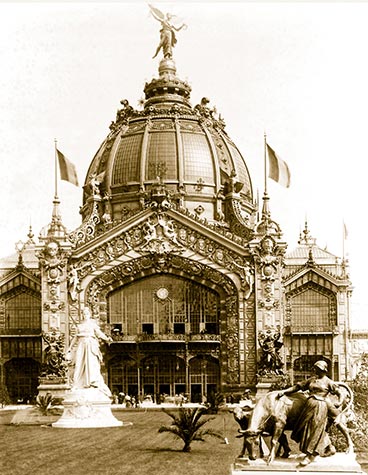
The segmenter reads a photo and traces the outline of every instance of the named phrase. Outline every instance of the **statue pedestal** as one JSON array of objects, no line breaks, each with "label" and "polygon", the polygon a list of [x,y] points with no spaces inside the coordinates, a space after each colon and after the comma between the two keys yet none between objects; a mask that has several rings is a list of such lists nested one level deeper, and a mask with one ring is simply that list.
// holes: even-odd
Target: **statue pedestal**
[{"label": "statue pedestal", "polygon": [[48,393],[51,393],[53,397],[63,399],[70,390],[70,386],[65,378],[43,378],[39,378],[38,395],[44,396]]},{"label": "statue pedestal", "polygon": [[[67,393],[63,401],[64,410],[60,419],[56,422],[52,424],[52,427],[59,428],[88,428],[113,427],[122,426],[124,423],[116,419],[111,412],[111,399],[97,388],[87,388],[85,389],[73,389]],[[131,423],[126,423],[123,425],[131,425]]]},{"label": "statue pedestal", "polygon": [[290,475],[291,472],[299,472],[308,475],[351,475],[364,474],[359,464],[356,460],[355,454],[338,453],[329,457],[318,457],[306,467],[300,466],[300,462],[304,459],[304,455],[297,455],[291,456],[287,459],[276,458],[274,462],[269,465],[262,459],[254,460],[236,459],[234,463],[231,467],[230,474],[235,475]]},{"label": "statue pedestal", "polygon": [[266,394],[270,391],[272,386],[276,386],[279,384],[283,377],[282,375],[278,375],[268,374],[270,375],[266,375],[260,376],[258,378],[258,382],[256,386],[257,390],[257,399],[258,399]]}]

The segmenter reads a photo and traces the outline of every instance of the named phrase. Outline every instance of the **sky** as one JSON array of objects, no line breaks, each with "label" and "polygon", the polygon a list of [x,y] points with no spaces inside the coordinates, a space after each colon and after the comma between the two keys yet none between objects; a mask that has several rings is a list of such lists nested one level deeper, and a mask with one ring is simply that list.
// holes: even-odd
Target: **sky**
[{"label": "sky", "polygon": [[[152,4],[163,11],[177,15],[188,27],[177,34],[178,42],[174,50],[178,76],[192,84],[191,102],[194,107],[205,95],[225,120],[226,130],[245,158],[252,178],[254,192],[262,196],[264,184],[263,147],[265,132],[269,143],[291,170],[291,185],[288,189],[268,180],[271,215],[280,225],[290,250],[295,247],[306,218],[311,233],[319,246],[341,257],[344,252],[350,263],[350,274],[354,289],[352,299],[352,323],[354,328],[368,328],[368,303],[365,294],[365,281],[367,265],[366,240],[367,132],[368,91],[367,30],[368,3],[340,2],[259,2],[161,2]],[[159,40],[159,24],[150,14],[147,3],[137,2],[0,3],[0,161],[1,171],[0,256],[14,253],[16,241],[26,240],[30,224],[36,239],[42,227],[50,222],[55,189],[54,152],[55,138],[58,148],[76,165],[80,183],[83,184],[88,167],[99,146],[106,137],[122,98],[138,109],[145,83],[156,77],[160,57],[152,59]],[[81,225],[79,208],[82,203],[82,190],[67,182],[58,182],[63,222],[70,231]],[[349,233],[343,247],[343,222]]]}]

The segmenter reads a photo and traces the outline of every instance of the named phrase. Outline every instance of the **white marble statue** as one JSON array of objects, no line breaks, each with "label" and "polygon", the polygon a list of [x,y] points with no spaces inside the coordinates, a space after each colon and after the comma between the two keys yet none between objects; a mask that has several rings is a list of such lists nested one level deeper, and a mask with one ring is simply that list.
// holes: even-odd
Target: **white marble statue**
[{"label": "white marble statue", "polygon": [[100,329],[97,322],[91,316],[90,308],[86,307],[83,310],[83,320],[77,326],[77,332],[71,342],[67,357],[74,366],[72,389],[97,388],[108,396],[111,396],[111,392],[105,383],[101,374],[101,369],[102,355],[100,349],[99,339],[103,340],[109,343],[112,342],[112,338],[104,334]]}]

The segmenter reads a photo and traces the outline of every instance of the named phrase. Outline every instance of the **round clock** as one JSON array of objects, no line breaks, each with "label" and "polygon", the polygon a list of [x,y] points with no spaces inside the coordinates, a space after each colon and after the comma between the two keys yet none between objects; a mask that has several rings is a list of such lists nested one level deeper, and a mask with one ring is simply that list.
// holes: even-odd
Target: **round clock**
[{"label": "round clock", "polygon": [[167,288],[161,287],[156,291],[156,295],[159,299],[164,300],[168,297],[169,292]]}]

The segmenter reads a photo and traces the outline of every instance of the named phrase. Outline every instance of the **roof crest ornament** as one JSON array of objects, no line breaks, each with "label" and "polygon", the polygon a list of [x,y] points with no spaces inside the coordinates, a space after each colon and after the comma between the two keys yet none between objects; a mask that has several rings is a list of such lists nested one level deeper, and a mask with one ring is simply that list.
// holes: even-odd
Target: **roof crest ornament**
[{"label": "roof crest ornament", "polygon": [[149,4],[148,5],[150,10],[153,17],[161,23],[160,40],[153,58],[157,56],[162,48],[164,59],[172,59],[172,48],[176,45],[177,41],[175,32],[177,32],[184,28],[186,30],[187,26],[184,22],[179,26],[174,26],[175,20],[179,18],[169,13],[164,14],[157,8]]}]

